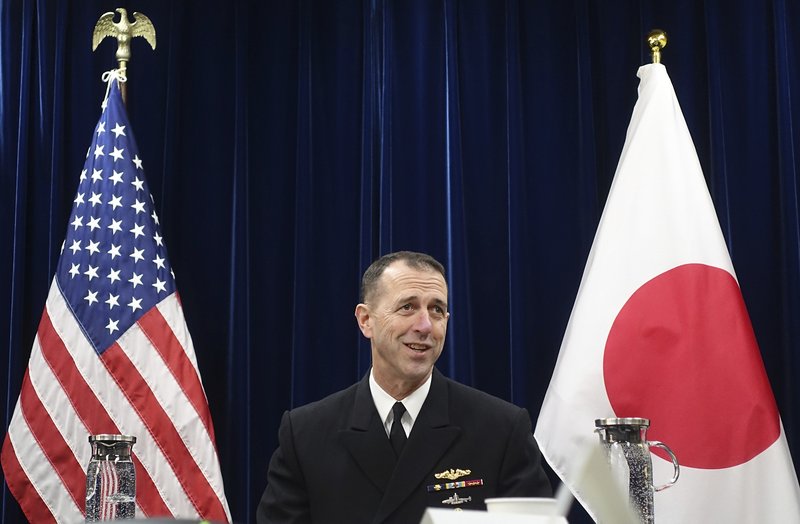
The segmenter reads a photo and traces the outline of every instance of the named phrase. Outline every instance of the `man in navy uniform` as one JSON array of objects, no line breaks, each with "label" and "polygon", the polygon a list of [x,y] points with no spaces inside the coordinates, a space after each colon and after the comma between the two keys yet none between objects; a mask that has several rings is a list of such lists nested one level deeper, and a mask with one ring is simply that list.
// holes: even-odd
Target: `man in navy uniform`
[{"label": "man in navy uniform", "polygon": [[418,523],[426,507],[484,509],[486,497],[552,496],[551,487],[541,464],[541,455],[532,434],[530,417],[527,410],[446,378],[433,367],[443,349],[448,319],[448,290],[443,265],[428,255],[404,251],[383,256],[369,267],[362,278],[361,303],[356,306],[355,315],[361,332],[371,341],[372,370],[359,382],[321,400],[284,413],[279,432],[279,445],[270,462],[267,487],[258,506],[258,524],[279,523]]}]

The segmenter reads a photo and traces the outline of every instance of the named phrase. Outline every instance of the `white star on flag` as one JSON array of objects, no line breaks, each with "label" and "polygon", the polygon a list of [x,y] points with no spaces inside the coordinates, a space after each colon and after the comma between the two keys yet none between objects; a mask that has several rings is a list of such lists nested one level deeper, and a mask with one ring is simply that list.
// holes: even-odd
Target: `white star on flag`
[{"label": "white star on flag", "polygon": [[113,309],[113,307],[118,306],[119,306],[118,299],[118,295],[109,294],[109,298],[104,302],[109,305],[109,309]]},{"label": "white star on flag", "polygon": [[120,281],[120,277],[119,275],[121,270],[119,269],[111,269],[107,277],[111,282],[112,284],[116,281]]},{"label": "white star on flag", "polygon": [[111,257],[113,261],[116,257],[121,256],[120,250],[121,246],[116,245],[112,245],[108,252],[107,252]]},{"label": "white star on flag", "polygon": [[121,160],[123,157],[123,150],[116,147],[114,147],[112,153],[110,153],[110,157],[111,155],[115,160],[116,161]]},{"label": "white star on flag", "polygon": [[92,196],[90,197],[89,201],[92,205],[92,207],[102,204],[101,199],[101,194],[92,192]]},{"label": "white star on flag", "polygon": [[91,305],[96,302],[98,302],[97,298],[97,292],[95,292],[89,291],[84,299],[85,300]]}]

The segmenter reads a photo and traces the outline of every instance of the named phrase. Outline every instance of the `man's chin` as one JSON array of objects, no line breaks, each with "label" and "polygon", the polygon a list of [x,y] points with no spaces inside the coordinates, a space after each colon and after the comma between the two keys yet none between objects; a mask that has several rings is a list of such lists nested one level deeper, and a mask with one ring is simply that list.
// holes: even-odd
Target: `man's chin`
[{"label": "man's chin", "polygon": [[416,381],[420,383],[424,381],[431,375],[434,363],[435,362],[426,362],[424,363],[419,363],[416,365],[409,366],[406,370],[406,376],[409,380]]}]

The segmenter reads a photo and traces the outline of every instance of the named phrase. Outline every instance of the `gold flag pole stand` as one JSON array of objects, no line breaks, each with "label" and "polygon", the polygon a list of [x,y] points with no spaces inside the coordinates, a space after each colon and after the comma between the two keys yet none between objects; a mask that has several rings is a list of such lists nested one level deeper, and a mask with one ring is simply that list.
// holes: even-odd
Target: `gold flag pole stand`
[{"label": "gold flag pole stand", "polygon": [[666,32],[660,29],[652,29],[647,36],[647,43],[652,53],[652,62],[657,64],[661,62],[661,51],[667,44],[667,37]]},{"label": "gold flag pole stand", "polygon": [[[131,56],[130,41],[136,37],[143,37],[150,45],[154,51],[156,47],[156,35],[154,27],[149,18],[143,14],[137,12],[133,13],[134,23],[129,22],[126,9],[118,7],[115,11],[120,14],[120,22],[114,22],[115,12],[108,12],[101,15],[94,28],[92,40],[92,50],[95,51],[102,40],[107,36],[116,38],[118,42],[116,56],[119,72],[124,75]],[[125,104],[127,97],[126,83],[120,82],[119,86],[122,99]]]}]

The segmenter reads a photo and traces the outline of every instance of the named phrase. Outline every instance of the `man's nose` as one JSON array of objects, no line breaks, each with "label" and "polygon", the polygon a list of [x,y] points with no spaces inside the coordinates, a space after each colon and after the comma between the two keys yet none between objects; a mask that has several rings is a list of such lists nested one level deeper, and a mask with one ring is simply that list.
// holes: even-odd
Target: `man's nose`
[{"label": "man's nose", "polygon": [[416,320],[413,327],[415,331],[422,333],[430,333],[432,329],[432,325],[431,320],[429,314],[427,310],[421,309],[416,318]]}]

